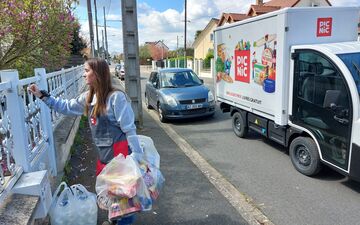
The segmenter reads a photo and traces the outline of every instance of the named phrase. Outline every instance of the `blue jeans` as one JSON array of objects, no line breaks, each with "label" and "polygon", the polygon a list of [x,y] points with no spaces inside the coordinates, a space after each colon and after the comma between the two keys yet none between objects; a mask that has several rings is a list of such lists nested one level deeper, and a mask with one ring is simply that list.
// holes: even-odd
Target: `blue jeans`
[{"label": "blue jeans", "polygon": [[129,215],[131,216],[124,217],[117,221],[117,225],[132,225],[130,224],[134,223],[135,219],[135,215]]}]

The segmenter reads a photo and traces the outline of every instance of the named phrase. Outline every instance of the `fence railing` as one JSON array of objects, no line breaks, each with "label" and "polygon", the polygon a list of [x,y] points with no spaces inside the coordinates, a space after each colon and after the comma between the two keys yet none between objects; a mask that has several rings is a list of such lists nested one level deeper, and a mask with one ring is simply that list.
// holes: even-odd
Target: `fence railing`
[{"label": "fence railing", "polygon": [[19,73],[15,70],[0,71],[0,76],[1,80],[0,85],[0,204],[10,191],[17,180],[23,172],[32,172],[42,170],[47,170],[55,177],[57,173],[53,133],[62,116],[51,110],[40,100],[27,91],[27,87],[32,83],[36,83],[40,89],[48,90],[51,95],[57,97],[72,98],[78,95],[85,86],[82,78],[83,70],[83,66],[77,66],[69,69],[48,73],[42,68],[34,70],[35,75],[29,78],[19,80]]}]

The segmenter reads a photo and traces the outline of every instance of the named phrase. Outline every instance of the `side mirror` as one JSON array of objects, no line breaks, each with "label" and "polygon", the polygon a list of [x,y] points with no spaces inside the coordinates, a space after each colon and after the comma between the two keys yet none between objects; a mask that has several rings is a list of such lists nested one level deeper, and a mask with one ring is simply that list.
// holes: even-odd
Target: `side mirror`
[{"label": "side mirror", "polygon": [[204,83],[204,80],[203,79],[199,79],[202,84]]}]

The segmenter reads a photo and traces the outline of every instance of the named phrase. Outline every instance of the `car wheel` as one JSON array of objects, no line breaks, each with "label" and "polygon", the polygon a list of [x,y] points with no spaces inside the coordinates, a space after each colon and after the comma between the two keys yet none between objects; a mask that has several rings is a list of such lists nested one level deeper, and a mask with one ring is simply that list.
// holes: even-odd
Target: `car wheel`
[{"label": "car wheel", "polygon": [[236,112],[233,114],[232,121],[232,125],[234,132],[237,136],[242,138],[246,136],[248,132],[248,127],[246,125],[246,120],[245,120],[240,112]]},{"label": "car wheel", "polygon": [[301,173],[308,176],[312,176],[317,174],[321,169],[322,165],[320,161],[320,158],[316,144],[312,138],[306,137],[297,137],[291,142],[289,150],[289,153],[292,163],[296,169],[297,170]]},{"label": "car wheel", "polygon": [[158,113],[158,114],[160,122],[165,123],[166,121],[166,119],[163,113],[163,109],[162,111],[160,104],[158,104],[158,111],[157,109]]},{"label": "car wheel", "polygon": [[147,109],[151,109],[152,107],[149,102],[149,98],[145,93],[145,102]]}]

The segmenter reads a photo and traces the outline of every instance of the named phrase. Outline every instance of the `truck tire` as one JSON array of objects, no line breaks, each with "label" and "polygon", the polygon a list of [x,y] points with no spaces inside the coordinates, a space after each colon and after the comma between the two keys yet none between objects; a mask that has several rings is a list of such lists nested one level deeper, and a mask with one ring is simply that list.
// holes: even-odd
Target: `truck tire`
[{"label": "truck tire", "polygon": [[235,112],[232,117],[232,125],[234,132],[237,136],[242,138],[246,136],[248,132],[248,127],[246,125],[246,120],[245,120],[240,112]]},{"label": "truck tire", "polygon": [[322,166],[319,155],[317,146],[313,139],[308,137],[297,137],[291,142],[289,150],[289,153],[292,163],[296,169],[297,170],[301,173],[308,176],[313,176],[320,172]]}]

